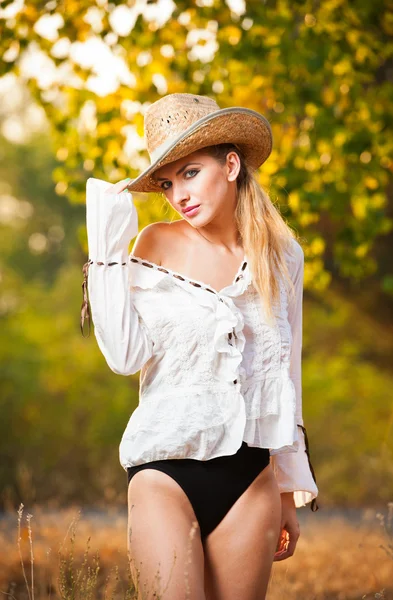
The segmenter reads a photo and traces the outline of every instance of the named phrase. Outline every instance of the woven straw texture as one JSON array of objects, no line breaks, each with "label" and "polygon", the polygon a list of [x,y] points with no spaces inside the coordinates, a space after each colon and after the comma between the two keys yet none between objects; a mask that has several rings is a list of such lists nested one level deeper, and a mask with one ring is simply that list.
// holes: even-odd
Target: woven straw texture
[{"label": "woven straw texture", "polygon": [[130,191],[143,192],[163,192],[159,184],[153,179],[152,174],[161,167],[186,156],[195,151],[211,145],[231,142],[237,145],[244,153],[248,165],[255,170],[268,158],[272,148],[272,134],[268,120],[255,111],[239,107],[220,109],[214,100],[208,97],[190,94],[170,94],[153,103],[146,112],[144,129],[147,149],[151,159],[151,165],[127,186]]}]

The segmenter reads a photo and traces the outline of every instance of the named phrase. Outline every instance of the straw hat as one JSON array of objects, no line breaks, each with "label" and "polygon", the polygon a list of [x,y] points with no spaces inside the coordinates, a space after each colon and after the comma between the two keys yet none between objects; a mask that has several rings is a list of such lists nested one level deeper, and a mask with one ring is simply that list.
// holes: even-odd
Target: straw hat
[{"label": "straw hat", "polygon": [[231,142],[238,146],[243,152],[250,167],[256,169],[266,161],[272,150],[272,134],[270,125],[267,119],[256,111],[241,107],[232,107],[221,109],[211,97],[185,93],[176,93],[166,95],[150,105],[146,112],[144,122],[144,132],[151,163],[139,176],[128,184],[127,190],[139,192],[163,192],[159,185],[151,176],[160,167],[207,146]]}]

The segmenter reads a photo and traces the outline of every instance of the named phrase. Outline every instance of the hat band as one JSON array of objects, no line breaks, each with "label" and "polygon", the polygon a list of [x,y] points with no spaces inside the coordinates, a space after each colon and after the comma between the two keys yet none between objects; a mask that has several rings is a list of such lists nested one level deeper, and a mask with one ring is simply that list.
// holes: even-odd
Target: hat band
[{"label": "hat band", "polygon": [[175,136],[168,138],[150,154],[151,164],[157,162],[162,155],[183,136],[184,132],[181,132],[181,133]]}]

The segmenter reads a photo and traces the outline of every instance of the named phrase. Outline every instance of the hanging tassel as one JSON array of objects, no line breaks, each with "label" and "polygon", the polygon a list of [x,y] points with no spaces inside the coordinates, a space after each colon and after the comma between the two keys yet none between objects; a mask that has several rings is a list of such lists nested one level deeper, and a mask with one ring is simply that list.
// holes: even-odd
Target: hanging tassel
[{"label": "hanging tassel", "polygon": [[[90,265],[93,261],[89,259],[83,266],[82,270],[84,277],[82,285],[82,291],[83,299],[81,309],[81,317],[80,324],[81,332],[83,337],[89,337],[90,335],[90,330],[91,316],[88,297],[88,270]],[[84,324],[86,318],[88,325],[88,335],[86,336],[84,334]]]},{"label": "hanging tassel", "polygon": [[[302,430],[304,434],[306,451],[307,456],[310,469],[315,484],[318,484],[317,483],[313,467],[312,466],[310,458],[309,449],[308,439],[305,427],[299,424],[298,425]],[[316,512],[319,508],[319,507],[316,501],[316,497],[311,501],[310,507],[313,512]]]}]

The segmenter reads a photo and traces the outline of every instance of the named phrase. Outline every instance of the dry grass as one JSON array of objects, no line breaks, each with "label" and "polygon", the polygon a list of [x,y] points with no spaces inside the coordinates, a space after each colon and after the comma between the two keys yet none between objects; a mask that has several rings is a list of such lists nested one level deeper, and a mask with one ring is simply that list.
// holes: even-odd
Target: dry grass
[{"label": "dry grass", "polygon": [[292,558],[280,563],[274,563],[267,600],[277,600],[283,598],[297,600],[340,600],[359,599],[370,600],[376,598],[387,600],[393,600],[393,503],[389,503],[386,515],[370,511],[361,524],[354,526],[342,518],[333,518],[318,524],[310,519],[307,525],[302,527],[295,554]]},{"label": "dry grass", "polygon": [[[23,520],[23,504],[14,519],[0,521],[0,596],[11,600],[134,600],[137,596],[133,583],[127,555],[127,524],[125,515],[117,515],[106,525],[102,518],[83,517],[83,512],[77,508],[53,514],[37,509]],[[355,527],[343,519],[308,518],[301,526],[301,534],[293,558],[274,564],[266,600],[369,600],[374,599],[393,600],[393,503],[389,503],[386,514],[369,512],[364,520]],[[164,593],[155,595],[157,600],[166,597]],[[92,556],[90,545],[95,549]]]}]

